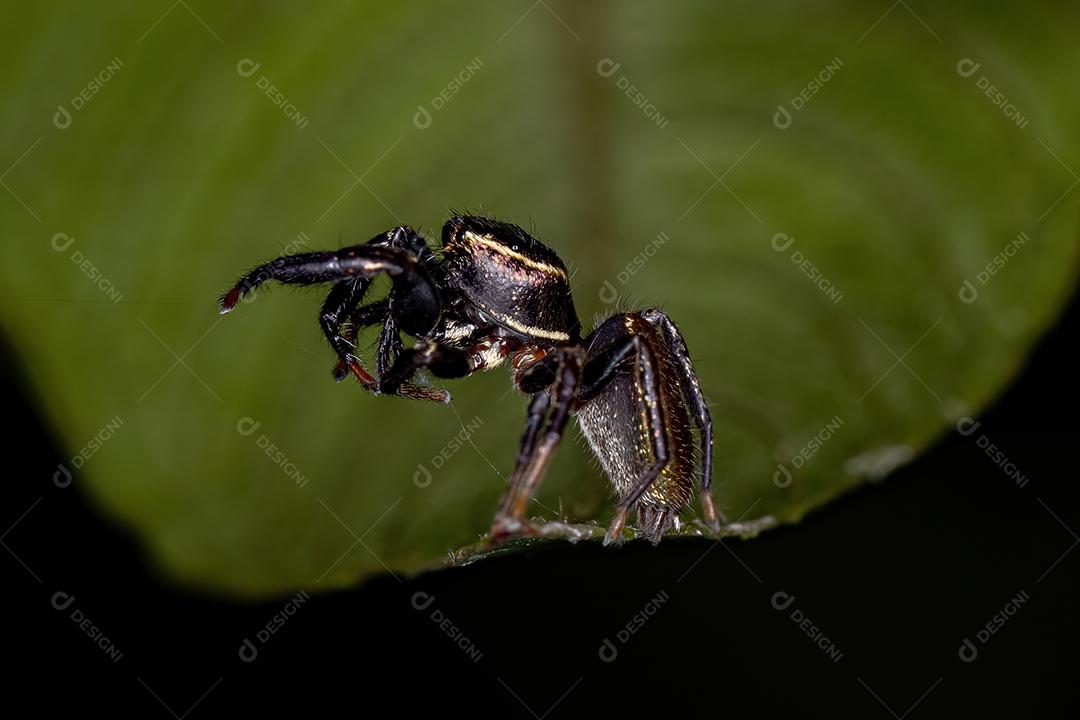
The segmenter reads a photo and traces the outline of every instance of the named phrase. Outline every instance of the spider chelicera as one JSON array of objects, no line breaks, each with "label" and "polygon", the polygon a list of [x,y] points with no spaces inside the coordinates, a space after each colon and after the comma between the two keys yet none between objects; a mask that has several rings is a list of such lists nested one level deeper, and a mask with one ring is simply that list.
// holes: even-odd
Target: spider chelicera
[{"label": "spider chelicera", "polygon": [[[219,300],[222,314],[233,309],[241,298],[267,280],[290,284],[333,284],[319,315],[320,326],[339,359],[334,375],[339,381],[351,373],[368,392],[449,403],[447,391],[411,381],[421,368],[440,378],[460,378],[510,362],[515,386],[531,398],[514,471],[492,525],[492,541],[537,531],[526,517],[527,506],[573,414],[620,498],[603,543],[620,542],[631,511],[636,513],[638,531],[656,543],[668,529],[679,527],[679,514],[689,506],[698,475],[692,426],[697,427],[701,508],[706,524],[718,531],[720,519],[711,496],[713,430],[710,414],[682,334],[660,308],[613,314],[583,338],[571,294],[566,267],[555,252],[517,226],[478,216],[455,216],[443,225],[440,254],[434,253],[422,236],[407,226],[394,227],[360,246],[280,257],[250,271]],[[354,352],[356,335],[362,327],[382,324],[376,355],[377,377],[367,372]],[[367,290],[380,272],[389,275],[393,286],[385,299],[361,305]],[[412,347],[405,348],[401,333],[416,338]]]}]

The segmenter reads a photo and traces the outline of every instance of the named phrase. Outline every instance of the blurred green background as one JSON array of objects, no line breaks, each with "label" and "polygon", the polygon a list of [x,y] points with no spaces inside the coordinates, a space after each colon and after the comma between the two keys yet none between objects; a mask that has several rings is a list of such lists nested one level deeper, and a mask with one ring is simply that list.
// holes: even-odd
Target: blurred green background
[{"label": "blurred green background", "polygon": [[[276,289],[220,319],[214,301],[243,269],[282,253],[354,244],[400,222],[436,233],[452,206],[517,222],[557,249],[572,269],[576,304],[584,321],[622,305],[663,304],[687,337],[717,422],[716,478],[719,504],[731,518],[792,520],[867,477],[879,477],[986,404],[1016,370],[1032,340],[1051,323],[1076,278],[1080,104],[1075,85],[1075,4],[1035,2],[1013,10],[984,4],[711,2],[233,3],[48,3],[7,7],[0,52],[1,181],[0,320],[71,457],[42,459],[41,483],[76,483],[140,537],[162,573],[183,584],[239,595],[348,584],[370,574],[432,566],[485,531],[510,469],[526,406],[502,371],[452,384],[452,407],[365,396],[354,384],[331,382],[332,357],[315,323],[324,290]],[[607,520],[607,482],[580,442],[567,440],[539,495],[538,516]]]}]

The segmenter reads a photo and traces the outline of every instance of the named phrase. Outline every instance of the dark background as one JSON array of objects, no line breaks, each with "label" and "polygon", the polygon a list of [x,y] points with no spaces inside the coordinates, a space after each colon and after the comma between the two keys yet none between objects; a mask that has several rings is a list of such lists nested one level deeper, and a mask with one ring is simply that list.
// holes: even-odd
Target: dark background
[{"label": "dark background", "polygon": [[[67,489],[55,486],[51,473],[65,454],[37,415],[18,366],[6,362],[2,395],[10,416],[8,458],[29,459],[25,467],[10,467],[3,488],[5,695],[7,703],[47,714],[132,711],[143,717],[211,717],[239,711],[336,708],[364,717],[405,716],[471,709],[507,717],[571,717],[594,711],[702,712],[714,717],[746,713],[879,718],[961,716],[1075,717],[1078,709],[1074,663],[1077,635],[1077,511],[1075,380],[1080,304],[1074,299],[1056,328],[1034,350],[1023,373],[985,415],[974,435],[948,434],[925,455],[879,484],[865,486],[809,516],[801,525],[770,531],[752,541],[667,540],[657,549],[638,541],[618,550],[556,544],[535,552],[405,580],[385,576],[356,589],[311,597],[244,663],[238,651],[288,603],[289,596],[259,604],[217,602],[173,589],[159,580],[130,536],[107,523],[86,503],[77,473]],[[1020,488],[975,444],[981,434],[991,439],[1030,480]],[[123,653],[115,663],[70,619],[77,608]],[[474,663],[430,617],[438,608],[482,654]],[[798,608],[842,654],[835,663],[790,616]],[[1022,592],[1029,599],[983,644],[976,634]],[[662,592],[665,599],[624,643],[617,633]],[[958,651],[966,637],[979,649],[974,662],[962,662]],[[778,591],[796,597],[786,611],[775,610],[770,601]],[[50,603],[57,591],[76,597],[63,612]],[[435,597],[425,612],[413,608],[417,591]],[[599,658],[606,638],[619,652],[613,663]]]},{"label": "dark background", "polygon": [[[1076,534],[1076,302],[1038,347],[1031,347],[1075,282],[1080,194],[1075,4],[845,0],[823,3],[589,1],[384,3],[377,0],[61,2],[6,5],[0,54],[0,359],[8,424],[0,524],[0,568],[5,574],[3,699],[22,713],[187,718],[342,710],[365,718],[457,714],[535,718],[613,714],[858,717],[1076,717]],[[431,232],[453,204],[532,228],[570,264],[577,308],[585,322],[619,302],[667,307],[689,341],[717,422],[718,502],[735,517],[811,515],[749,541],[676,539],[615,549],[557,544],[411,580],[377,573],[431,561],[487,527],[525,409],[499,372],[454,385],[456,421],[485,420],[477,452],[461,452],[429,491],[408,480],[459,429],[442,407],[370,402],[328,380],[331,358],[315,324],[318,292],[277,291],[221,321],[213,301],[243,269],[287,251],[338,248],[405,221]],[[569,447],[556,458],[541,493],[577,519],[605,520],[602,474]],[[971,407],[985,411],[975,435],[946,431],[927,453],[886,480],[834,497],[857,479],[844,462],[882,449],[917,448]],[[770,474],[841,408],[845,427],[787,491]],[[123,419],[125,436],[60,488],[52,476],[108,418]],[[256,420],[314,483],[304,500],[236,421]],[[988,437],[1030,481],[1020,488],[976,443]],[[341,528],[370,528],[394,509],[362,548]],[[294,607],[281,629],[262,642],[259,632]],[[919,346],[906,373],[892,351]],[[1005,609],[1017,611],[991,635],[984,629]],[[959,297],[979,282],[977,304]],[[294,583],[312,595],[296,606]]]}]

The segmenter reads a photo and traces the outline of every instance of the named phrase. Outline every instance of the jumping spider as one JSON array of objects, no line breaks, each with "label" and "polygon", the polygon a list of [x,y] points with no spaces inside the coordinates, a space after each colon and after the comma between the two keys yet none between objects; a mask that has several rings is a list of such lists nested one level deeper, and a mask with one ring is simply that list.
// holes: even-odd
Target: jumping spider
[{"label": "jumping spider", "polygon": [[[222,314],[233,309],[241,298],[267,280],[291,284],[333,283],[319,316],[321,328],[339,359],[334,375],[339,381],[351,373],[369,392],[449,403],[447,391],[410,382],[422,367],[438,378],[460,378],[510,361],[516,388],[532,397],[514,471],[491,528],[492,541],[537,531],[525,518],[527,505],[558,445],[570,416],[574,414],[620,499],[603,543],[619,542],[630,511],[636,510],[638,530],[656,544],[668,529],[679,526],[679,514],[690,505],[697,474],[691,424],[699,430],[700,498],[705,522],[716,531],[722,517],[715,509],[711,493],[713,429],[710,414],[681,333],[661,309],[614,314],[583,338],[571,295],[566,267],[556,253],[517,226],[478,216],[455,216],[443,225],[440,256],[409,226],[394,227],[364,244],[331,251],[282,256],[250,271],[219,300]],[[377,378],[367,372],[353,350],[359,328],[382,324],[376,356]],[[393,285],[386,299],[360,305],[375,276],[385,271]],[[401,332],[417,339],[411,348],[404,347]]]}]

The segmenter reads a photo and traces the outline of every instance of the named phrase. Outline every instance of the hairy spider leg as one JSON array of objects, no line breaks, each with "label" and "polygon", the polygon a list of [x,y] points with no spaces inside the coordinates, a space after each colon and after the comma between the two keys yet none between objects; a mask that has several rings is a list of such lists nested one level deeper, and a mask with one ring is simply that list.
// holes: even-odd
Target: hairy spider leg
[{"label": "hairy spider leg", "polygon": [[[523,370],[517,379],[518,387],[527,392],[535,392],[520,445],[515,469],[502,500],[491,531],[493,539],[518,532],[524,523],[528,502],[534,493],[564,433],[566,425],[574,405],[582,369],[582,352],[579,346],[565,346],[547,354],[541,361]],[[546,420],[546,429],[541,440],[537,443],[540,427]]]},{"label": "hairy spider leg", "polygon": [[[393,313],[394,290],[390,294],[383,300],[357,308],[349,318],[342,318],[341,323],[344,327],[341,334],[351,344],[355,346],[356,336],[361,328],[377,324],[383,324],[377,346],[376,367],[380,376],[387,375],[395,359],[404,347],[400,337],[400,329]],[[370,240],[367,244],[398,249],[415,255],[424,264],[433,261],[435,257],[425,240],[408,226],[400,226]],[[347,359],[340,359],[334,371],[334,378],[339,381],[345,377],[349,370]]]},{"label": "hairy spider leg", "polygon": [[220,299],[221,312],[226,313],[233,309],[241,298],[269,279],[280,283],[306,285],[340,281],[358,277],[370,279],[383,271],[390,276],[397,299],[393,307],[393,313],[403,331],[411,335],[422,336],[434,327],[441,313],[442,305],[440,294],[427,268],[412,254],[399,249],[365,245],[361,245],[328,252],[316,252],[280,257],[252,270]]},{"label": "hairy spider leg", "polygon": [[659,326],[670,351],[678,363],[682,393],[691,411],[691,415],[699,431],[702,462],[702,471],[700,497],[705,522],[715,531],[719,530],[721,522],[727,522],[722,512],[715,508],[712,492],[713,458],[713,422],[685,341],[677,326],[665,312],[658,308],[648,308],[641,313],[646,321]]},{"label": "hairy spider leg", "polygon": [[388,307],[387,314],[380,332],[376,355],[376,367],[381,377],[388,374],[397,358],[403,352],[404,348],[397,322]]},{"label": "hairy spider leg", "polygon": [[326,338],[339,359],[339,364],[356,377],[364,387],[370,389],[374,388],[376,381],[362,366],[358,357],[353,354],[354,343],[341,334],[344,317],[354,311],[371,283],[370,278],[358,277],[339,282],[332,287],[320,311],[319,322]]},{"label": "hairy spider leg", "polygon": [[490,533],[493,543],[507,537],[526,532],[528,527],[523,517],[528,498],[524,501],[521,515],[514,517],[511,512],[516,500],[520,493],[524,474],[529,467],[536,450],[536,440],[544,422],[548,417],[551,400],[547,390],[535,392],[528,406],[526,426],[521,438],[515,462],[515,468],[510,478],[494,520]]},{"label": "hairy spider leg", "polygon": [[[508,488],[520,488],[522,474],[527,467],[535,451],[537,438],[544,421],[547,417],[551,402],[550,394],[546,390],[534,393],[528,407],[526,426],[521,439],[515,465],[515,470],[508,484]],[[508,513],[510,509],[506,506],[511,497],[511,493],[507,492],[503,500],[502,512]]]},{"label": "hairy spider leg", "polygon": [[519,347],[519,343],[500,334],[492,335],[490,327],[481,326],[475,329],[473,334],[452,344],[428,338],[421,338],[412,348],[396,350],[396,356],[392,366],[382,374],[379,391],[384,394],[401,393],[418,370],[427,369],[437,377],[445,379],[461,378],[499,365]]},{"label": "hairy spider leg", "polygon": [[[633,364],[633,372],[644,393],[645,417],[652,446],[654,463],[633,488],[617,505],[615,515],[604,538],[604,545],[619,542],[630,510],[657,479],[671,460],[667,444],[666,424],[661,409],[659,382],[659,371],[654,355],[647,342],[640,335],[629,335],[619,339],[595,353],[587,361],[584,373],[587,378],[579,392],[579,400],[584,403],[596,397],[611,381],[622,365],[631,360]],[[654,543],[659,542],[659,535],[667,521],[662,512],[658,512],[653,521],[654,527],[646,529]]]},{"label": "hairy spider leg", "polygon": [[419,369],[426,368],[437,377],[449,379],[465,377],[473,371],[466,352],[457,348],[427,340],[420,340],[414,347],[405,349],[399,354],[390,370],[379,382],[379,392],[385,394],[393,394],[413,377]]},{"label": "hairy spider leg", "polygon": [[[351,347],[355,347],[358,334],[361,329],[374,325],[381,324],[385,325],[389,320],[389,299],[385,299],[357,307],[343,324],[340,332],[342,337]],[[339,382],[345,379],[349,373],[349,367],[344,359],[339,358],[338,362],[333,372],[334,379]],[[383,374],[381,367],[378,371]],[[382,340],[380,335],[380,345]]]},{"label": "hairy spider leg", "polygon": [[[351,347],[338,333],[334,326],[351,307],[377,274],[385,271],[391,278],[395,302],[389,306],[397,327],[411,335],[422,336],[435,327],[442,310],[441,297],[428,270],[415,254],[403,249],[367,244],[329,252],[317,252],[280,257],[252,270],[221,298],[221,313],[231,311],[241,298],[269,279],[282,283],[307,285],[328,282],[339,283],[332,290],[323,308],[323,316],[329,315],[332,319],[323,321],[324,331],[338,355],[366,388],[374,392],[378,391],[378,382],[357,363],[349,351]],[[401,395],[445,402],[449,395],[443,391],[401,387]]]},{"label": "hairy spider leg", "polygon": [[[377,361],[377,367],[381,377],[389,372],[390,362],[387,358],[391,352],[398,353],[403,346],[397,328],[396,322],[390,313],[389,298],[357,308],[352,315],[347,326],[342,328],[341,337],[347,348],[354,348],[357,334],[359,328],[382,323],[383,328],[380,334]],[[374,392],[445,404],[450,401],[450,393],[445,390],[403,382],[391,387],[380,386],[380,381],[373,378],[370,384],[361,382],[368,389]],[[340,358],[334,372],[335,380],[340,381],[350,372],[358,377],[357,370],[362,369],[356,356],[349,352],[346,357]]]}]

